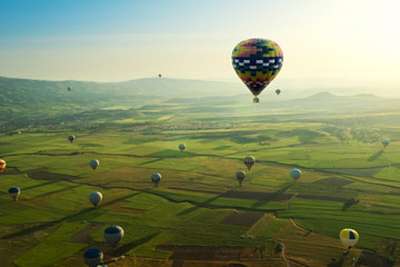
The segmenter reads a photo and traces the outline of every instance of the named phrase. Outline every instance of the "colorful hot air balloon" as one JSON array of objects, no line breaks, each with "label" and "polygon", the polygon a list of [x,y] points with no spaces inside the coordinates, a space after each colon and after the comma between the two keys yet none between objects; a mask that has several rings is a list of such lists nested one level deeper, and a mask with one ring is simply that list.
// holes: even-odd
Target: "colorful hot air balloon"
[{"label": "colorful hot air balloon", "polygon": [[94,170],[95,170],[99,167],[100,161],[98,160],[91,160],[89,163],[90,167]]},{"label": "colorful hot air balloon", "polygon": [[101,264],[102,264],[104,256],[103,252],[99,249],[94,247],[87,249],[84,254],[84,259],[87,266],[92,267],[96,267]]},{"label": "colorful hot air balloon", "polygon": [[115,245],[119,242],[121,241],[124,236],[124,231],[122,227],[117,225],[107,227],[104,231],[104,238],[107,243],[111,245]]},{"label": "colorful hot air balloon", "polygon": [[101,204],[103,197],[102,193],[100,192],[94,192],[90,193],[89,197],[89,201],[96,207],[97,207]]},{"label": "colorful hot air balloon", "polygon": [[238,180],[240,187],[242,184],[242,183],[246,176],[246,173],[243,171],[237,171],[236,174],[236,179]]},{"label": "colorful hot air balloon", "polygon": [[244,163],[248,169],[248,170],[252,170],[251,169],[255,163],[255,157],[253,156],[246,156],[244,159]]},{"label": "colorful hot air balloon", "polygon": [[9,188],[8,192],[11,197],[14,201],[17,201],[18,200],[21,193],[21,189],[18,187],[13,187]]},{"label": "colorful hot air balloon", "polygon": [[1,159],[0,160],[0,173],[4,172],[6,169],[6,161]]},{"label": "colorful hot air balloon", "polygon": [[359,240],[359,235],[357,231],[353,229],[346,228],[341,230],[339,236],[342,243],[345,248],[349,249],[355,246]]},{"label": "colorful hot air balloon", "polygon": [[290,173],[291,177],[295,180],[298,180],[301,176],[302,173],[300,169],[296,168],[293,168]]},{"label": "colorful hot air balloon", "polygon": [[277,95],[280,95],[281,91],[280,89],[276,89],[275,92]]},{"label": "colorful hot air balloon", "polygon": [[68,138],[68,140],[71,142],[69,143],[73,143],[75,141],[76,137],[75,135],[70,135]]},{"label": "colorful hot air balloon", "polygon": [[178,147],[181,152],[182,152],[186,150],[186,145],[184,144],[180,144]]},{"label": "colorful hot air balloon", "polygon": [[282,66],[283,60],[283,53],[278,44],[273,41],[265,39],[254,38],[252,39],[245,40],[236,45],[232,53],[232,65],[240,79],[242,80],[254,96],[253,102],[258,103],[259,101],[258,96],[278,74]]},{"label": "colorful hot air balloon", "polygon": [[158,186],[161,180],[162,176],[159,172],[155,172],[157,173],[153,173],[151,176],[151,180],[155,186]]}]

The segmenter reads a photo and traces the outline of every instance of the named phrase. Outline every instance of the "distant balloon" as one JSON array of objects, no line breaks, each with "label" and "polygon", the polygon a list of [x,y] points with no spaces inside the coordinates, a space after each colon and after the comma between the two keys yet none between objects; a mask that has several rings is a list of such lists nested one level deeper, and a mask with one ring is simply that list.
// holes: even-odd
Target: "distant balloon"
[{"label": "distant balloon", "polygon": [[11,197],[14,201],[17,201],[19,198],[21,193],[21,189],[18,187],[13,187],[9,188],[8,192]]},{"label": "distant balloon", "polygon": [[243,171],[237,171],[236,174],[236,178],[238,181],[240,186],[241,186],[243,181],[246,177],[246,173]]},{"label": "distant balloon", "polygon": [[359,235],[357,231],[353,229],[348,229],[342,229],[340,232],[339,236],[343,246],[349,249],[355,246],[359,240]]},{"label": "distant balloon", "polygon": [[97,267],[97,266],[102,264],[104,256],[103,252],[99,249],[94,247],[87,249],[84,254],[84,259],[87,266],[92,267]]},{"label": "distant balloon", "polygon": [[70,135],[68,138],[68,140],[71,142],[69,143],[73,143],[75,141],[76,137],[75,135]]},{"label": "distant balloon", "polygon": [[158,74],[158,77],[161,78],[162,78],[162,74]]},{"label": "distant balloon", "polygon": [[291,177],[295,180],[297,180],[301,177],[302,173],[300,169],[296,168],[293,168],[290,173]]},{"label": "distant balloon", "polygon": [[159,172],[155,172],[157,173],[153,173],[151,176],[151,181],[152,181],[154,185],[158,186],[161,180],[162,176]]},{"label": "distant balloon", "polygon": [[388,139],[384,139],[382,142],[383,146],[386,147],[390,144],[390,140]]},{"label": "distant balloon", "polygon": [[0,160],[0,173],[4,172],[6,169],[6,161],[1,159]]},{"label": "distant balloon", "polygon": [[91,160],[89,163],[90,167],[94,170],[95,170],[99,167],[100,163],[100,161],[98,160]]},{"label": "distant balloon", "polygon": [[124,231],[122,227],[117,225],[112,225],[114,226],[107,227],[104,231],[104,238],[107,243],[111,245],[115,245],[121,241],[124,236]]},{"label": "distant balloon", "polygon": [[90,202],[96,207],[100,205],[102,201],[103,197],[102,193],[100,192],[92,192],[91,194],[90,192],[89,198]]},{"label": "distant balloon", "polygon": [[186,150],[186,145],[184,144],[180,144],[178,147],[181,152],[182,152]]},{"label": "distant balloon", "polygon": [[244,163],[248,169],[248,170],[252,170],[251,169],[255,163],[256,160],[254,156],[246,156],[244,159]]},{"label": "distant balloon", "polygon": [[280,89],[276,89],[275,92],[277,95],[280,95],[281,91]]},{"label": "distant balloon", "polygon": [[70,87],[68,87],[67,90],[70,91],[73,89]]},{"label": "distant balloon", "polygon": [[254,39],[245,40],[236,45],[232,53],[232,64],[234,69],[239,77],[245,84],[254,96],[253,102],[258,103],[259,101],[258,96],[269,84],[276,76],[279,72],[282,66],[283,60],[283,53],[278,44],[273,41],[265,39],[254,38]]}]

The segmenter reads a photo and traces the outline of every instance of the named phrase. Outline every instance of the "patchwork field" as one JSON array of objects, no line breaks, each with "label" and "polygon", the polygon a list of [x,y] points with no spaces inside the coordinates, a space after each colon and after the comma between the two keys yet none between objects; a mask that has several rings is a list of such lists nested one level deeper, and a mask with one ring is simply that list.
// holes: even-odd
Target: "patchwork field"
[{"label": "patchwork field", "polygon": [[[0,137],[0,157],[7,161],[7,171],[0,175],[0,250],[1,266],[84,266],[83,253],[86,248],[96,246],[102,249],[109,266],[168,266],[179,267],[212,266],[216,267],[301,266],[395,266],[400,260],[400,251],[397,246],[400,238],[400,138],[399,125],[377,120],[364,120],[374,114],[357,114],[350,120],[347,114],[321,115],[319,111],[296,114],[274,108],[267,112],[265,108],[252,114],[253,107],[231,107],[212,113],[206,106],[176,105],[169,103],[164,105],[145,106],[137,110],[138,118],[130,110],[125,117],[119,114],[119,121],[99,117],[95,124],[87,125],[84,119],[67,121],[63,126],[24,128],[20,134],[3,133]],[[339,230],[346,227],[357,229],[361,237],[356,247],[345,257],[338,236]],[[106,246],[103,240],[103,230],[112,223],[124,227],[125,236],[117,247]],[[235,171],[246,169],[242,161],[246,155],[256,156],[256,162],[240,187],[235,179]],[[91,207],[88,197],[91,191],[101,191],[105,197],[99,208]],[[19,201],[13,202],[7,192],[10,186],[21,186],[22,193]],[[157,171],[162,174],[161,184],[155,188],[150,181],[151,174]],[[303,172],[300,180],[294,181],[289,174],[293,167],[300,168]],[[91,159],[99,159],[100,167],[94,171],[87,165]],[[380,143],[383,137],[390,138],[391,144],[385,148]],[[71,145],[67,138],[72,133],[78,137]],[[188,149],[181,153],[177,146],[184,142]],[[112,109],[103,112],[116,112]]]}]

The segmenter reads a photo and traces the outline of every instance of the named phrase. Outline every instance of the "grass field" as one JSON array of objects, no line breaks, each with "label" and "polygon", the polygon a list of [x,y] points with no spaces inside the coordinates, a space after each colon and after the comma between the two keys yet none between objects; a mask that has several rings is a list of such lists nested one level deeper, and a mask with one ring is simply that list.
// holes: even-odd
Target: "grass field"
[{"label": "grass field", "polygon": [[[50,128],[40,126],[23,129],[22,134],[4,134],[0,136],[0,155],[7,163],[8,170],[0,176],[0,252],[1,266],[84,266],[82,255],[86,247],[97,246],[103,249],[110,266],[250,266],[287,266],[276,247],[278,243],[283,243],[290,266],[351,266],[351,258],[356,257],[360,264],[368,257],[372,258],[366,266],[395,266],[400,260],[400,251],[397,247],[400,235],[400,124],[388,123],[394,112],[386,114],[379,113],[353,114],[350,120],[348,114],[303,110],[299,112],[277,108],[256,110],[253,106],[222,106],[216,111],[206,105],[185,105],[169,103],[142,107],[133,112],[128,107],[103,109],[102,112],[121,112],[116,119],[112,117],[98,118],[90,126],[83,121],[66,121],[64,125]],[[343,249],[338,239],[339,230],[346,227],[357,229],[361,236],[359,244],[346,258],[342,258]],[[103,230],[110,224],[122,225],[126,234],[117,248],[108,247],[103,241]],[[258,160],[240,187],[235,179],[235,171],[246,169],[241,159],[250,154]],[[104,196],[103,204],[96,209],[91,206],[88,196],[91,191],[101,191]],[[22,194],[19,202],[13,202],[6,191],[14,184],[22,188]],[[157,188],[150,183],[150,175],[155,171],[162,173],[162,181]],[[288,174],[293,167],[302,168],[302,177],[295,183]],[[87,165],[90,159],[100,159],[100,167],[94,171]],[[384,136],[391,139],[391,144],[384,149],[380,142]],[[345,208],[345,202],[353,198],[359,201],[354,205]],[[187,144],[187,151],[180,153],[177,147],[181,143]],[[78,137],[72,145],[66,139],[72,133]],[[112,259],[123,255],[127,256],[113,263]],[[383,120],[364,119],[375,115]]]}]

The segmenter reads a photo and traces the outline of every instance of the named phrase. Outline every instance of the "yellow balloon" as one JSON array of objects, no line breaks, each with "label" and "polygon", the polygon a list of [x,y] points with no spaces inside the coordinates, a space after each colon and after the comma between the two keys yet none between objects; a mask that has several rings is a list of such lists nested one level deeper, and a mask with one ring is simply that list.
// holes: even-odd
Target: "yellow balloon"
[{"label": "yellow balloon", "polygon": [[356,245],[359,240],[359,235],[357,231],[353,229],[346,228],[341,230],[339,236],[342,243],[346,248],[350,248]]}]

